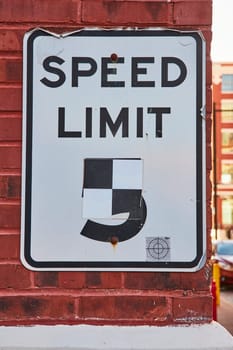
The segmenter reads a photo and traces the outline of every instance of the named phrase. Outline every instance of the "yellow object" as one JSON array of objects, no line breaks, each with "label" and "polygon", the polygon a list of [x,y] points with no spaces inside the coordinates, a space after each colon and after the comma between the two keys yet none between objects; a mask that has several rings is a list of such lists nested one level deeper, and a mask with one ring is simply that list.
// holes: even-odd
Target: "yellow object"
[{"label": "yellow object", "polygon": [[213,280],[215,281],[216,285],[216,304],[219,305],[220,305],[220,270],[219,265],[218,263],[214,263],[213,266]]}]

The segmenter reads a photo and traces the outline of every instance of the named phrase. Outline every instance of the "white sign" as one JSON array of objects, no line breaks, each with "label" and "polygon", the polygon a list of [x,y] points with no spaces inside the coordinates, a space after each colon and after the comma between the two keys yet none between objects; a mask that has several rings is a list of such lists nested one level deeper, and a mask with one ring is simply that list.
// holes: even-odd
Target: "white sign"
[{"label": "white sign", "polygon": [[205,106],[205,45],[199,32],[182,32],[167,30],[84,30],[65,35],[57,35],[38,29],[24,35],[24,106],[23,129],[22,230],[21,258],[26,267],[36,270],[124,270],[157,271],[196,271],[204,265],[206,251],[205,244],[205,121],[203,113]]}]

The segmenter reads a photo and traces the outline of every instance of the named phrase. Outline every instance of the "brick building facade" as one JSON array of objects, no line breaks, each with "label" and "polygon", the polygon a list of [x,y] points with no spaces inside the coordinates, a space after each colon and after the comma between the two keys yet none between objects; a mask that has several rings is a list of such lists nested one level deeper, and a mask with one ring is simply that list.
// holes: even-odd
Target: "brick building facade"
[{"label": "brick building facade", "polygon": [[[207,260],[205,267],[199,271],[190,273],[169,272],[35,272],[27,270],[20,261],[20,215],[21,149],[22,135],[21,131],[22,113],[22,43],[25,32],[38,27],[57,33],[68,32],[90,26],[107,28],[122,27],[163,27],[186,31],[201,31],[207,43],[206,114],[207,136],[206,140],[207,168],[207,237],[209,237],[211,226],[211,212],[210,208],[211,190],[209,175],[211,168],[211,64],[210,55],[212,2],[208,0],[191,1],[177,0],[166,1],[150,0],[146,1],[136,0],[119,1],[107,0],[59,0],[55,1],[43,0],[0,0],[0,177],[0,325],[22,325],[45,324],[54,325],[61,324],[124,325],[171,325],[208,323],[212,321],[212,298],[210,294],[211,267]],[[210,242],[208,238],[208,259],[211,253]]]}]

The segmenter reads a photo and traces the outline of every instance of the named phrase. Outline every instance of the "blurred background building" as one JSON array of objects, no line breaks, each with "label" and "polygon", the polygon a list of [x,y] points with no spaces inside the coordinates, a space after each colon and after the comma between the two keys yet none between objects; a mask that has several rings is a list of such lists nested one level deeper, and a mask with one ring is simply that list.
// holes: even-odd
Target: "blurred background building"
[{"label": "blurred background building", "polygon": [[213,225],[212,236],[216,239],[233,238],[233,62],[231,63],[213,63],[213,147]]}]

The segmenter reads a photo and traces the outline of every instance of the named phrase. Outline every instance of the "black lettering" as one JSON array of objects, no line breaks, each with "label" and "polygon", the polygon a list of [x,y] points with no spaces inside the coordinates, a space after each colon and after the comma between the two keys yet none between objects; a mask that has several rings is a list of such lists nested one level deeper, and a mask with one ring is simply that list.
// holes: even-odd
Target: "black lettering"
[{"label": "black lettering", "polygon": [[65,131],[65,108],[63,107],[59,107],[58,110],[58,137],[66,137],[66,138],[70,137],[74,137],[81,138],[82,136],[82,135],[81,131]]},{"label": "black lettering", "polygon": [[154,63],[154,57],[132,57],[132,81],[132,87],[154,87],[155,85],[155,81],[139,81],[138,79],[138,75],[146,75],[147,73],[147,68],[143,67],[138,67],[138,64],[143,63]]},{"label": "black lettering", "polygon": [[87,138],[91,138],[92,136],[92,108],[88,107],[86,109],[86,136]]},{"label": "black lettering", "polygon": [[[83,76],[90,76],[94,75],[97,70],[97,64],[95,60],[89,57],[72,57],[72,87],[78,87],[78,77]],[[87,64],[91,67],[87,70],[83,70],[79,69],[79,64]]]},{"label": "black lettering", "polygon": [[[113,68],[109,68],[108,65],[109,63],[113,64],[112,59],[107,57],[103,57],[102,60],[101,80],[101,86],[104,87],[123,87],[125,86],[125,82],[123,81],[109,81],[108,79],[108,75],[115,75],[117,74],[117,70],[115,67]],[[120,63],[124,63],[124,59],[123,57],[119,57],[118,59],[117,57],[117,62],[114,62],[114,67],[116,64]]]},{"label": "black lettering", "polygon": [[[186,66],[183,61],[175,57],[162,57],[162,68],[161,72],[162,72],[161,82],[161,86],[164,87],[175,87],[181,84],[185,79],[187,75],[187,70]],[[180,75],[174,80],[169,80],[168,75],[168,68],[169,64],[175,64],[179,67],[180,71]]]},{"label": "black lettering", "polygon": [[139,107],[137,109],[137,136],[138,138],[142,138],[143,136],[143,108]]},{"label": "black lettering", "polygon": [[48,87],[54,88],[59,87],[65,82],[66,77],[64,72],[60,69],[51,65],[51,63],[56,63],[60,65],[61,65],[65,62],[62,58],[55,56],[48,56],[43,62],[43,68],[48,72],[54,74],[58,76],[58,79],[54,81],[52,81],[48,79],[45,77],[40,80],[42,83]]},{"label": "black lettering", "polygon": [[169,107],[156,107],[158,108],[152,107],[148,107],[148,113],[154,113],[156,117],[155,128],[155,137],[157,138],[161,138],[162,136],[162,117],[164,113],[166,114],[170,114],[171,112],[171,108]]},{"label": "black lettering", "polygon": [[128,108],[122,108],[115,122],[115,124],[112,120],[107,109],[108,108],[102,107],[100,109],[100,137],[106,137],[106,125],[108,125],[108,126],[111,131],[113,136],[115,136],[120,126],[122,125],[122,137],[128,137],[128,121],[129,117]]}]

